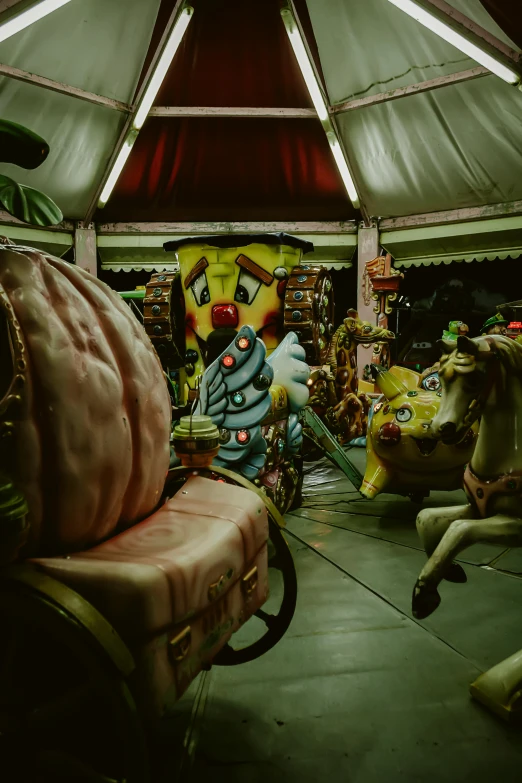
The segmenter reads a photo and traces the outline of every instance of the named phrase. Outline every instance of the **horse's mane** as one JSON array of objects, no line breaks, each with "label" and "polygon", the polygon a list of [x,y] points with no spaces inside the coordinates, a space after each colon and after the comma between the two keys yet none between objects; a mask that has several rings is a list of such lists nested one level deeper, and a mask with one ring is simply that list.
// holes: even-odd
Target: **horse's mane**
[{"label": "horse's mane", "polygon": [[[477,362],[484,358],[467,352],[460,352],[458,346],[453,352],[442,356],[440,362],[440,372],[448,381],[454,374],[461,375],[466,375],[477,370]],[[508,337],[497,335],[491,338],[495,343],[495,352],[505,370],[510,373],[522,377],[522,346]],[[478,351],[482,351],[483,336],[471,339],[477,347]]]}]

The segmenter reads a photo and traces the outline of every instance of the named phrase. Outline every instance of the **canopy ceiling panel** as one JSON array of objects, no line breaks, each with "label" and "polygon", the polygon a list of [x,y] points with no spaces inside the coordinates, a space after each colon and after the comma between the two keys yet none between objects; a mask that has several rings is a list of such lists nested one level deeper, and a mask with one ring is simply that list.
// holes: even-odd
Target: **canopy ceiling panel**
[{"label": "canopy ceiling panel", "polygon": [[[15,36],[0,44],[0,62],[95,93],[126,102],[132,99],[148,48],[159,5],[159,0],[126,0],[124,11],[120,0],[74,0]],[[124,117],[118,112],[65,96],[8,78],[0,78],[0,117],[23,124],[43,137],[50,144],[51,152],[43,165],[34,171],[23,172],[16,166],[0,165],[0,172],[17,178],[25,184],[44,190],[56,201],[67,217],[79,218],[83,217],[117,139]]]},{"label": "canopy ceiling panel", "polygon": [[0,62],[82,89],[125,102],[131,102],[149,45],[161,0],[73,0],[0,44]]},{"label": "canopy ceiling panel", "polygon": [[45,139],[50,146],[50,153],[46,161],[36,170],[26,171],[14,165],[0,164],[0,172],[25,184],[44,191],[56,202],[67,218],[83,218],[97,183],[101,180],[106,163],[116,141],[123,119],[118,112],[83,102],[27,84],[22,84],[10,79],[0,79],[0,117],[25,125]]},{"label": "canopy ceiling panel", "polygon": [[522,121],[522,94],[491,75],[482,79],[414,96],[401,100],[341,115],[339,124],[346,143],[351,145],[356,169],[365,189],[364,196],[371,214],[383,217],[405,215],[512,201],[522,198],[522,155],[520,146]]},{"label": "canopy ceiling panel", "polygon": [[[358,216],[350,204],[320,123],[317,119],[155,118],[151,117],[142,131],[107,206],[97,212],[95,219],[102,222],[125,220],[143,221],[348,220]],[[194,0],[195,13],[155,103],[159,106],[282,107],[311,107],[311,102],[280,16],[278,0]],[[174,0],[163,0],[151,46],[152,50],[174,4]],[[306,5],[301,3],[305,23],[307,19]]]},{"label": "canopy ceiling panel", "polygon": [[[362,196],[370,213],[377,216],[397,216],[507,201],[522,197],[520,130],[522,119],[522,97],[519,91],[492,75],[473,81],[338,115],[339,126],[362,190]],[[307,0],[330,97],[333,102],[369,95],[471,68],[477,64],[385,0]],[[453,0],[453,5],[512,46],[516,48],[489,15],[478,0]]]}]

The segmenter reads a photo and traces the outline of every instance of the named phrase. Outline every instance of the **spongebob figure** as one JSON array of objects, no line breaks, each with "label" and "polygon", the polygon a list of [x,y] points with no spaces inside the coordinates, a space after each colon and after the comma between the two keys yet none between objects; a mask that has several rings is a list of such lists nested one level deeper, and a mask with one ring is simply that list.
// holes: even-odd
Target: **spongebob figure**
[{"label": "spongebob figure", "polygon": [[249,325],[253,326],[257,337],[262,339],[266,347],[268,356],[276,349],[284,336],[283,325],[283,304],[287,282],[292,269],[301,264],[302,254],[313,250],[313,244],[286,234],[264,234],[260,235],[226,235],[186,238],[165,243],[165,250],[175,252],[179,263],[181,284],[185,308],[185,400],[195,399],[199,382],[206,368],[226,349],[242,327]]}]

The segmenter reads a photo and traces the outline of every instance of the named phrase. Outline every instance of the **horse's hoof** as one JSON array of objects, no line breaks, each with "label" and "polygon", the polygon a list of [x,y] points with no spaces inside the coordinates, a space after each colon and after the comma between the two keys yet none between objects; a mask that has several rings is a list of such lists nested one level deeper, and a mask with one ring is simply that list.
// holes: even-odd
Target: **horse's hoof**
[{"label": "horse's hoof", "polygon": [[438,607],[441,603],[441,599],[436,587],[431,586],[425,582],[418,580],[415,585],[412,597],[412,613],[415,618],[421,620],[426,618],[432,614]]},{"label": "horse's hoof", "polygon": [[467,582],[467,576],[462,566],[456,563],[451,563],[446,570],[444,575],[444,579],[450,582],[462,584]]}]

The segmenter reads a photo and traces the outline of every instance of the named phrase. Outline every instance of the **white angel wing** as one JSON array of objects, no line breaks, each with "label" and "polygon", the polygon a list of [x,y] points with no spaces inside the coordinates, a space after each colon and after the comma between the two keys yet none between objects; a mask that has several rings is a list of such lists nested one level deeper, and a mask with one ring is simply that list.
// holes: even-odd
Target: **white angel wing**
[{"label": "white angel wing", "polygon": [[270,356],[267,361],[273,370],[273,381],[275,385],[279,385],[285,388],[287,393],[289,406],[292,413],[297,413],[304,408],[308,401],[309,395],[308,381],[310,376],[310,369],[305,360],[305,349],[299,344],[297,335],[291,331]]}]

